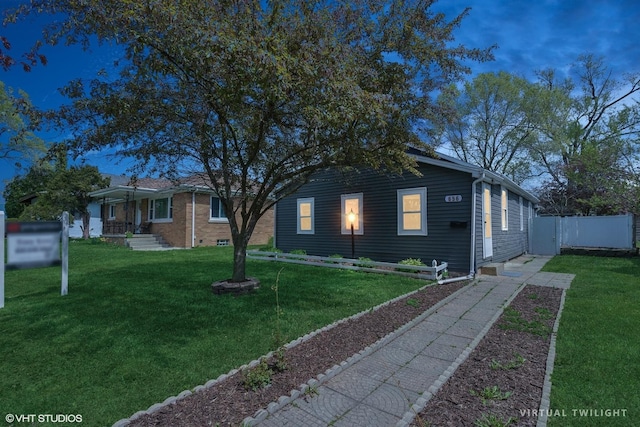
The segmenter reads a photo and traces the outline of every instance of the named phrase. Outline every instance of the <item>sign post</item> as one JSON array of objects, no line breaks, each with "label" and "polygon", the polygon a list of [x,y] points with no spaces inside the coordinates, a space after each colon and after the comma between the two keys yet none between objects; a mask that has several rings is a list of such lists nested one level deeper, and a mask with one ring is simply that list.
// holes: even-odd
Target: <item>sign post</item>
[{"label": "sign post", "polygon": [[[7,256],[6,268],[15,269],[43,267],[58,265],[62,265],[61,288],[61,295],[68,295],[68,254],[69,232],[69,212],[63,212],[61,221],[35,222],[5,222],[5,213],[0,211],[0,227],[2,239],[0,246],[0,308],[4,307],[5,260],[4,259],[5,238],[6,234]],[[62,243],[62,255],[59,253]]]},{"label": "sign post", "polygon": [[5,300],[4,291],[4,286],[5,276],[4,272],[5,266],[5,258],[4,254],[5,246],[5,213],[2,211],[0,211],[0,235],[2,238],[0,242],[0,308],[4,308],[4,298]]},{"label": "sign post", "polygon": [[61,296],[67,295],[68,291],[68,255],[69,233],[69,213],[65,211],[62,217],[62,267],[61,290]]}]

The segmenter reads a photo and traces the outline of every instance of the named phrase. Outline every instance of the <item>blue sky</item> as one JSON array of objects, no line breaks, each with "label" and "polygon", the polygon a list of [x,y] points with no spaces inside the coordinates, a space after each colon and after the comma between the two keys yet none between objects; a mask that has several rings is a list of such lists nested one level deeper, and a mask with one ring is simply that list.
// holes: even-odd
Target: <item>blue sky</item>
[{"label": "blue sky", "polygon": [[[455,42],[470,47],[486,47],[496,44],[495,61],[471,65],[474,74],[504,70],[533,79],[535,70],[552,68],[565,73],[580,54],[588,52],[603,56],[617,77],[624,72],[640,72],[640,2],[632,0],[441,0],[432,6],[432,11],[441,11],[451,18],[469,6],[472,10],[455,33]],[[43,49],[48,61],[48,66],[37,66],[28,74],[18,67],[6,72],[0,70],[0,79],[9,87],[26,91],[35,105],[41,108],[54,108],[65,100],[56,91],[73,78],[91,76],[104,67],[108,67],[115,58],[111,50],[97,47],[91,52],[84,52],[77,46],[56,46]],[[13,45],[12,52],[20,52],[29,47],[41,30],[44,19],[33,19],[7,28],[0,28],[0,34],[9,38]],[[102,171],[110,173],[125,173],[128,165],[124,163],[118,164],[95,153],[87,156],[87,163],[99,166]],[[18,172],[11,163],[0,161],[0,195],[6,182]],[[62,139],[64,132],[42,135],[47,140]],[[13,6],[22,0],[2,0],[3,5]]]}]

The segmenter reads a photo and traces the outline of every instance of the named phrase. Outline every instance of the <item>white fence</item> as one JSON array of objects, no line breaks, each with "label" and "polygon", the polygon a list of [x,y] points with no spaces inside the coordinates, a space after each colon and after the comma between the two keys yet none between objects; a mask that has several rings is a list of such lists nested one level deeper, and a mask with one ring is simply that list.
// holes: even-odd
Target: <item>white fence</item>
[{"label": "white fence", "polygon": [[399,275],[430,280],[438,280],[446,278],[448,265],[446,262],[431,266],[418,266],[392,263],[380,262],[362,259],[338,258],[276,252],[271,252],[255,250],[250,250],[246,253],[248,258],[269,261],[276,261],[290,263],[310,265],[360,271]]}]

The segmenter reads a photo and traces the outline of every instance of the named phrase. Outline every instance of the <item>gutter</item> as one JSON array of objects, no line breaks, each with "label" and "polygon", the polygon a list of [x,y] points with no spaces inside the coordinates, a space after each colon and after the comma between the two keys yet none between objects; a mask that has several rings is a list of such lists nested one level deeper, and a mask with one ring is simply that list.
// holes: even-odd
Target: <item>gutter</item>
[{"label": "gutter", "polygon": [[192,193],[192,208],[191,229],[191,248],[195,247],[195,238],[196,240],[195,231],[195,210],[196,206],[195,197],[196,191],[195,193],[195,189]]},{"label": "gutter", "polygon": [[458,277],[447,279],[442,279],[437,281],[438,285],[441,285],[454,282],[473,279],[475,276],[474,272],[470,274],[462,277]]},{"label": "gutter", "polygon": [[476,188],[478,183],[485,181],[486,177],[484,169],[479,178],[473,181],[472,186],[472,193],[471,232],[470,262],[469,274],[466,276],[447,279],[441,279],[436,282],[441,285],[454,282],[474,279],[475,275],[475,258],[476,252],[475,248],[476,240],[476,222],[477,200]]},{"label": "gutter", "polygon": [[485,181],[486,178],[484,169],[480,177],[473,181],[472,186],[472,205],[471,220],[472,218],[471,227],[471,236],[470,259],[470,276],[475,276],[476,240],[476,224],[477,202],[477,194],[476,189],[478,183]]}]

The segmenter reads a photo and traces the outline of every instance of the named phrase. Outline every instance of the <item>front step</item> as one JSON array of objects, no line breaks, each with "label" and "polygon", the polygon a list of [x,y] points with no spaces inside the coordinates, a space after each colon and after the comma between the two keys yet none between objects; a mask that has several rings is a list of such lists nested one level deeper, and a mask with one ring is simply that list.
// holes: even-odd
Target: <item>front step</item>
[{"label": "front step", "polygon": [[135,234],[130,238],[126,238],[126,245],[133,250],[138,251],[154,251],[169,250],[173,249],[160,235],[148,234]]},{"label": "front step", "polygon": [[480,274],[493,276],[497,276],[501,275],[504,271],[504,264],[500,263],[492,263],[485,265],[480,268]]}]

